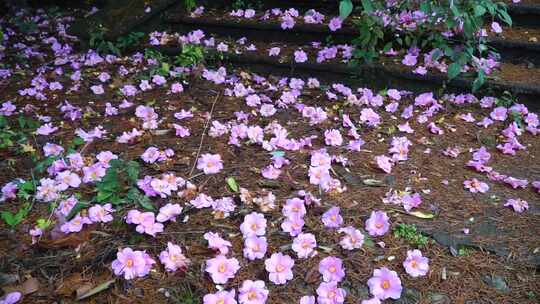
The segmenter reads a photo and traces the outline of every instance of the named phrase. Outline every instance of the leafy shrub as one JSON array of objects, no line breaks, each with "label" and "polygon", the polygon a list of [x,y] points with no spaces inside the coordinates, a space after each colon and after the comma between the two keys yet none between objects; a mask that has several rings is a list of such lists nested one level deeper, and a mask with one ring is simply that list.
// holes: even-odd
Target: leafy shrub
[{"label": "leafy shrub", "polygon": [[[434,60],[444,58],[449,60],[447,71],[449,79],[453,79],[464,71],[465,65],[476,68],[476,79],[472,90],[476,90],[482,86],[489,71],[485,61],[488,55],[497,59],[499,55],[487,46],[487,38],[480,34],[487,20],[500,20],[508,25],[512,25],[512,21],[506,10],[506,5],[501,2],[496,3],[491,0],[443,0],[409,1],[399,0],[390,5],[388,1],[378,0],[361,0],[361,11],[359,16],[354,18],[353,22],[361,34],[352,43],[358,48],[354,55],[355,59],[368,62],[377,58],[381,52],[385,52],[391,49],[399,50],[417,47],[423,50],[436,50],[432,55]],[[353,9],[352,0],[342,0],[340,4],[340,16],[345,19]]]}]

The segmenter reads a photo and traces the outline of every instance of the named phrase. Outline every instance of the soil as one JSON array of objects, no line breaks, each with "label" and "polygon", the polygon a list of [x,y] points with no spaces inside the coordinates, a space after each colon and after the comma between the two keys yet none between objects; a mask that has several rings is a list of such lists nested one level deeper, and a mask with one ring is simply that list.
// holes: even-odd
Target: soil
[{"label": "soil", "polygon": [[[414,102],[414,95],[403,97],[395,115],[377,108],[383,124],[375,128],[362,127],[358,119],[362,107],[347,104],[342,96],[332,101],[326,93],[333,90],[328,82],[320,88],[304,89],[298,100],[305,105],[323,107],[329,114],[329,119],[313,127],[295,108],[281,109],[272,117],[263,117],[245,103],[245,97],[223,96],[223,92],[230,84],[218,85],[204,79],[197,69],[183,78],[184,92],[171,95],[168,86],[156,86],[129,99],[136,105],[152,105],[161,119],[159,129],[170,132],[147,132],[130,145],[120,144],[114,139],[123,132],[142,126],[134,114],[135,107],[121,110],[117,116],[104,116],[105,102],[118,106],[124,97],[116,93],[123,84],[138,84],[142,75],[148,75],[148,62],[125,57],[116,62],[82,67],[83,77],[78,92],[48,91],[44,102],[17,92],[30,86],[35,70],[54,60],[49,46],[39,42],[39,49],[45,53],[43,60],[32,59],[13,76],[2,83],[2,100],[11,100],[19,110],[30,104],[36,108],[28,116],[49,116],[60,130],[48,136],[35,136],[36,141],[29,141],[40,158],[45,142],[53,142],[66,147],[72,142],[76,128],[89,130],[101,124],[108,133],[106,137],[84,146],[83,155],[93,161],[97,153],[107,150],[117,154],[121,159],[137,161],[141,166],[141,176],[171,172],[192,182],[197,188],[183,197],[152,198],[152,204],[159,208],[169,202],[181,204],[186,209],[176,222],[167,222],[165,231],[154,237],[138,234],[133,225],[126,224],[123,217],[132,206],[118,206],[112,223],[87,225],[81,232],[57,237],[47,233],[34,245],[28,233],[39,218],[49,218],[52,214],[47,203],[36,202],[29,215],[14,229],[0,223],[0,273],[18,276],[18,280],[1,286],[5,292],[20,289],[22,283],[31,278],[38,279],[38,289],[26,295],[20,303],[74,303],[77,291],[114,280],[110,287],[81,302],[86,303],[200,303],[204,294],[217,291],[204,269],[204,262],[215,255],[202,237],[205,232],[214,231],[232,242],[232,254],[243,266],[234,279],[223,285],[226,289],[237,288],[244,279],[265,280],[270,291],[269,304],[296,303],[303,294],[314,294],[320,279],[317,269],[321,257],[333,255],[343,258],[347,276],[341,286],[348,290],[346,303],[355,303],[368,297],[366,283],[376,267],[386,267],[398,271],[412,303],[436,303],[433,299],[446,297],[453,303],[537,303],[540,292],[537,257],[540,246],[539,195],[532,187],[513,189],[503,183],[489,182],[490,190],[487,194],[473,194],[463,188],[463,181],[474,177],[488,182],[486,177],[466,167],[471,155],[468,150],[486,145],[492,155],[489,165],[501,173],[531,181],[540,180],[540,140],[526,131],[518,140],[528,148],[511,157],[498,152],[494,145],[502,141],[501,132],[511,121],[497,122],[487,129],[459,119],[460,114],[470,113],[478,120],[489,115],[490,111],[475,104],[457,105],[441,100],[446,109],[432,118],[446,133],[437,136],[416,120],[422,108],[416,107],[415,117],[409,121],[416,133],[409,135],[395,131],[395,127],[406,121],[397,114]],[[295,259],[294,278],[283,287],[269,283],[262,259],[250,262],[242,257],[243,243],[239,228],[245,214],[253,211],[261,212],[256,206],[243,203],[224,181],[233,176],[238,185],[249,190],[253,196],[261,196],[271,191],[277,198],[278,209],[264,213],[269,225],[266,234],[269,241],[268,253],[283,251],[292,256],[291,237],[281,231],[281,207],[286,199],[296,196],[298,190],[305,189],[321,199],[322,206],[309,205],[304,231],[314,233],[321,248],[317,257],[309,259]],[[338,245],[340,235],[334,230],[325,229],[320,219],[323,212],[333,205],[339,206],[346,225],[362,228],[372,210],[384,210],[390,215],[393,227],[400,223],[415,224],[435,239],[420,249],[430,260],[430,271],[426,277],[412,278],[405,273],[402,264],[407,250],[417,247],[390,233],[373,239],[358,250],[346,251]],[[288,129],[290,139],[316,135],[312,147],[284,153],[291,162],[276,181],[264,179],[259,171],[269,164],[271,155],[259,146],[243,141],[239,147],[228,144],[228,136],[213,138],[203,135],[208,115],[222,123],[233,122],[237,111],[250,112],[249,125],[267,126],[275,121]],[[119,248],[130,247],[146,251],[156,259],[168,242],[179,244],[192,262],[186,272],[167,273],[159,263],[146,278],[126,280],[113,274],[110,267]],[[336,177],[348,188],[344,193],[326,192],[309,183],[308,171],[310,152],[325,147],[333,155],[342,155],[348,159],[347,170],[339,164],[335,164]],[[350,114],[366,144],[360,152],[324,145],[324,130],[335,128],[346,134],[340,119],[342,113]],[[1,155],[0,186],[16,178],[29,178],[34,165],[27,154],[19,154],[16,149],[3,149]],[[403,190],[407,187],[422,194],[423,202],[419,210],[435,214],[435,219],[418,219],[398,206],[383,204],[381,199],[389,189]],[[279,75],[258,75],[266,78],[262,82],[249,70],[228,70],[228,76],[275,101],[288,88],[278,85]],[[393,136],[406,136],[413,142],[408,160],[397,164],[390,174],[385,174],[373,164],[373,156],[387,153],[390,141]],[[217,220],[209,209],[196,210],[186,203],[198,193],[204,193],[216,198],[226,196],[235,197],[238,209],[227,218]],[[200,146],[202,153],[219,153],[223,159],[224,169],[214,175],[190,174]],[[139,157],[148,146],[174,149],[175,155],[167,162],[146,165]],[[65,119],[59,108],[66,100],[84,110],[84,118],[74,121]],[[442,236],[463,238],[462,228],[470,228],[467,248],[456,248],[440,243]],[[102,95],[91,94],[90,86],[98,84],[97,75],[105,70],[113,76]],[[531,209],[519,214],[504,205],[507,198],[518,198],[528,201]],[[49,81],[59,81],[67,88],[73,84],[67,74],[57,75],[50,66],[44,76]],[[183,138],[175,137],[172,123],[179,123],[190,129],[191,135]],[[93,184],[85,184],[75,191],[88,199],[96,195]],[[21,199],[0,204],[0,210],[14,212],[23,204]],[[180,122],[172,115],[182,109],[191,109],[195,117]],[[456,158],[445,157],[441,152],[450,147],[460,147],[463,152]],[[529,80],[536,75],[516,68],[512,73],[521,80]],[[16,50],[11,40],[6,63],[14,67]],[[368,186],[359,182],[366,179],[390,181],[381,187]],[[120,64],[132,72],[126,77],[117,73]],[[508,289],[493,284],[494,278],[502,278]],[[277,43],[288,56],[294,48]],[[18,34],[14,41],[26,41],[25,35]],[[65,72],[73,72],[72,68],[66,65]],[[278,91],[268,90],[272,84]],[[52,24],[48,33],[55,32]]]}]

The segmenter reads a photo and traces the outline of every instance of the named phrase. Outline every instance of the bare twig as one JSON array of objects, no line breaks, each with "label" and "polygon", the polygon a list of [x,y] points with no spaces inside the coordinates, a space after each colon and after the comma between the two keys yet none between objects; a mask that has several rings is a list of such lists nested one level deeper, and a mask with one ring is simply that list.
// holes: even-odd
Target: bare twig
[{"label": "bare twig", "polygon": [[203,143],[209,123],[212,118],[213,111],[216,103],[219,98],[221,97],[221,93],[219,93],[214,100],[207,120],[204,127],[200,142],[194,162],[189,174],[190,179],[192,175],[198,160],[202,147]]}]

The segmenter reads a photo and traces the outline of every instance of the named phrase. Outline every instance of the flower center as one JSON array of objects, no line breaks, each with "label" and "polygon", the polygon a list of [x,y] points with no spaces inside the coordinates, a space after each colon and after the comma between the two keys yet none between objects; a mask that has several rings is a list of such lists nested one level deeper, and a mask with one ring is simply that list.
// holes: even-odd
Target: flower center
[{"label": "flower center", "polygon": [[375,227],[380,229],[381,228],[383,227],[383,224],[379,222],[375,224]]},{"label": "flower center", "polygon": [[132,259],[128,259],[126,262],[126,267],[132,267],[134,263]]},{"label": "flower center", "polygon": [[256,223],[254,223],[251,225],[251,229],[255,231],[256,229],[257,231],[258,227]]},{"label": "flower center", "polygon": [[416,268],[417,268],[418,264],[417,261],[413,260],[411,263],[411,267]]},{"label": "flower center", "polygon": [[383,289],[387,289],[390,288],[390,282],[388,280],[384,280],[382,283],[382,287]]},{"label": "flower center", "polygon": [[248,294],[248,299],[252,300],[257,298],[257,295],[255,291],[250,291]]},{"label": "flower center", "polygon": [[331,266],[329,269],[329,270],[331,273],[335,273],[336,271],[336,267],[335,266]]},{"label": "flower center", "polygon": [[218,268],[218,270],[220,273],[224,273],[226,270],[226,266],[224,264],[220,264]]},{"label": "flower center", "polygon": [[276,268],[276,272],[282,272],[286,269],[281,265],[277,265]]}]

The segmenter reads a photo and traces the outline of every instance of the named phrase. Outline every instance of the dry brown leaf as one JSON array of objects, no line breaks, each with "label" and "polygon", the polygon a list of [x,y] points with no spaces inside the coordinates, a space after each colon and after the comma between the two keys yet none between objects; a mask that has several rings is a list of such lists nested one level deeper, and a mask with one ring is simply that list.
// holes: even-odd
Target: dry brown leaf
[{"label": "dry brown leaf", "polygon": [[76,247],[85,242],[89,241],[91,229],[85,229],[78,233],[73,233],[63,237],[53,240],[40,240],[37,244],[38,247],[46,249],[59,249],[69,247]]},{"label": "dry brown leaf", "polygon": [[39,290],[39,285],[40,287],[39,281],[35,278],[32,277],[28,279],[20,286],[20,289],[18,289],[23,295],[27,295],[35,292]]}]

